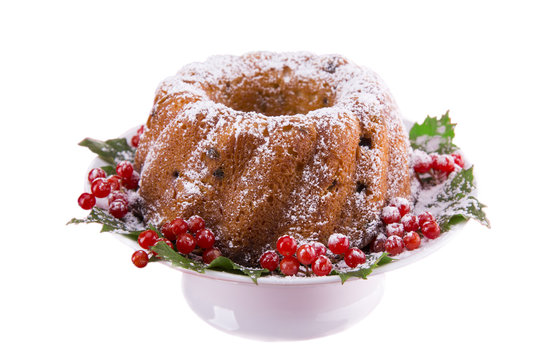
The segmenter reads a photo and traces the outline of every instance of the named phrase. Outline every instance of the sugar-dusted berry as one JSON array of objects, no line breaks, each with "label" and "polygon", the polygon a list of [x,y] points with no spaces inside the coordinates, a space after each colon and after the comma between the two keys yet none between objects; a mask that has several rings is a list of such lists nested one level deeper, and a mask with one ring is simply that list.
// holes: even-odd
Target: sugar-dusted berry
[{"label": "sugar-dusted berry", "polygon": [[440,228],[438,224],[434,221],[427,221],[422,224],[421,229],[422,233],[426,238],[430,239],[434,239],[439,237],[440,235]]},{"label": "sugar-dusted berry", "polygon": [[79,196],[78,201],[78,203],[81,208],[85,210],[89,210],[93,208],[94,207],[96,203],[96,199],[94,195],[89,193],[83,193]]},{"label": "sugar-dusted berry", "polygon": [[145,267],[148,263],[149,258],[147,252],[146,252],[142,250],[138,250],[133,253],[132,258],[131,258],[133,263],[136,267],[141,268]]},{"label": "sugar-dusted berry", "polygon": [[109,184],[105,178],[96,178],[91,184],[91,191],[93,195],[97,198],[102,198],[106,197],[110,194],[111,190],[110,184]]},{"label": "sugar-dusted berry", "polygon": [[208,229],[203,229],[199,231],[198,231],[196,235],[197,245],[204,249],[212,248],[215,242],[215,237],[212,231]]},{"label": "sugar-dusted berry", "polygon": [[191,235],[187,233],[186,233],[179,235],[176,241],[176,243],[177,251],[183,254],[188,254],[192,252],[195,248],[197,244],[195,238]]},{"label": "sugar-dusted berry", "polygon": [[278,239],[276,246],[277,251],[282,255],[288,257],[292,257],[295,253],[297,248],[297,244],[296,240],[292,237],[287,235],[284,235]]},{"label": "sugar-dusted berry", "polygon": [[370,249],[371,247],[371,252],[377,253],[375,252],[381,252],[385,251],[385,243],[387,239],[386,235],[382,233],[379,233],[376,238],[372,243]]},{"label": "sugar-dusted berry", "polygon": [[414,215],[410,214],[406,214],[406,215],[402,217],[401,222],[403,225],[405,233],[406,232],[413,231],[417,231],[419,228],[419,223],[418,218]]},{"label": "sugar-dusted berry", "polygon": [[337,255],[340,254],[344,254],[347,250],[349,247],[349,238],[346,236],[342,234],[335,233],[330,236],[328,240],[328,249],[333,253]]},{"label": "sugar-dusted berry", "polygon": [[104,170],[100,168],[93,168],[88,174],[88,179],[89,183],[92,183],[95,179],[100,178],[106,178],[107,176]]},{"label": "sugar-dusted berry", "polygon": [[316,257],[317,256],[322,255],[326,255],[328,250],[325,245],[317,241],[313,241],[309,243],[312,247],[314,249]]},{"label": "sugar-dusted berry", "polygon": [[454,161],[455,165],[460,166],[458,167],[463,168],[465,167],[465,163],[461,155],[462,154],[456,153],[452,153],[451,155]]},{"label": "sugar-dusted berry", "polygon": [[117,175],[113,175],[109,177],[108,176],[107,181],[111,187],[111,191],[117,191],[121,189],[122,185],[122,179]]},{"label": "sugar-dusted berry", "polygon": [[403,238],[403,243],[407,250],[411,251],[416,249],[420,247],[421,243],[421,239],[418,233],[413,231],[409,231],[411,232],[406,233]]},{"label": "sugar-dusted berry", "polygon": [[325,276],[329,274],[332,270],[333,266],[332,263],[328,257],[324,255],[321,255],[316,257],[312,264],[312,270],[315,275],[320,276]]},{"label": "sugar-dusted berry", "polygon": [[297,274],[300,265],[299,261],[295,258],[291,256],[287,256],[282,260],[281,261],[279,265],[280,270],[284,275],[288,276],[292,276],[296,274]]},{"label": "sugar-dusted berry", "polygon": [[401,237],[404,235],[404,228],[403,224],[399,223],[394,223],[392,224],[388,224],[386,227],[386,235],[389,236],[395,235]]},{"label": "sugar-dusted berry", "polygon": [[316,257],[317,256],[314,248],[309,244],[304,244],[299,247],[298,248],[296,252],[296,256],[299,262],[304,265],[309,265],[313,262]]},{"label": "sugar-dusted berry", "polygon": [[205,228],[205,221],[200,216],[196,215],[194,215],[189,218],[187,222],[188,226],[188,230],[193,234],[195,234],[199,231]]},{"label": "sugar-dusted berry", "polygon": [[115,201],[122,201],[126,203],[127,206],[128,204],[128,197],[126,193],[119,191],[113,191],[108,197],[108,202],[109,206]]},{"label": "sugar-dusted berry", "polygon": [[124,217],[128,214],[129,210],[128,203],[122,200],[115,200],[109,204],[109,207],[108,212],[114,217],[120,219]]},{"label": "sugar-dusted berry", "polygon": [[424,152],[420,151],[415,151],[413,154],[412,159],[413,167],[414,171],[421,174],[422,173],[426,173],[430,171],[432,167],[432,159],[429,155]]},{"label": "sugar-dusted berry", "polygon": [[348,249],[347,251],[344,258],[345,262],[349,267],[354,268],[360,265],[365,263],[366,259],[366,257],[363,251],[355,247]]},{"label": "sugar-dusted berry", "polygon": [[214,260],[222,255],[221,251],[219,249],[212,247],[207,249],[203,252],[203,262],[207,264],[209,264]]},{"label": "sugar-dusted berry", "polygon": [[442,172],[449,173],[453,172],[455,167],[453,157],[445,154],[446,155],[437,155],[433,164],[433,168]]},{"label": "sugar-dusted berry", "polygon": [[401,217],[399,210],[394,206],[387,206],[382,209],[381,220],[386,224],[396,223],[400,221]]},{"label": "sugar-dusted berry", "polygon": [[138,237],[138,242],[139,244],[142,248],[147,250],[158,242],[159,238],[158,234],[155,231],[151,230],[146,230],[142,232],[141,232]]},{"label": "sugar-dusted berry", "polygon": [[140,175],[135,171],[134,170],[130,178],[128,179],[124,179],[123,177],[122,181],[123,185],[129,190],[133,190],[137,189],[139,185]]},{"label": "sugar-dusted berry", "polygon": [[130,179],[134,171],[134,168],[132,163],[128,161],[122,161],[117,164],[116,169],[117,174],[123,179],[127,180]]},{"label": "sugar-dusted berry", "polygon": [[276,270],[279,264],[279,258],[278,254],[274,251],[273,250],[269,250],[262,254],[259,260],[259,262],[262,268],[269,269],[267,270],[272,271]]},{"label": "sugar-dusted berry", "polygon": [[418,221],[420,226],[421,226],[426,222],[431,221],[435,221],[435,219],[433,215],[429,212],[426,211],[418,215]]},{"label": "sugar-dusted berry", "polygon": [[401,237],[393,235],[393,236],[388,237],[386,241],[385,242],[385,250],[389,255],[394,256],[399,254],[403,252],[404,248],[404,245]]},{"label": "sugar-dusted berry", "polygon": [[406,199],[402,197],[395,197],[397,198],[393,198],[389,205],[396,207],[397,208],[399,212],[401,217],[402,217],[408,213],[409,213],[410,209],[410,202]]}]

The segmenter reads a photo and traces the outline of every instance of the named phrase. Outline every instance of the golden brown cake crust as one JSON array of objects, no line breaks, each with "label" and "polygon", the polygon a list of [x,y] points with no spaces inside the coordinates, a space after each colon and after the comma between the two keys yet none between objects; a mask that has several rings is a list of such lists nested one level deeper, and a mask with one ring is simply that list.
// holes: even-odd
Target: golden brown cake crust
[{"label": "golden brown cake crust", "polygon": [[278,236],[289,234],[301,241],[316,240],[325,243],[332,233],[345,233],[356,246],[364,246],[371,241],[380,223],[380,211],[393,196],[409,197],[408,141],[396,106],[387,88],[376,74],[337,55],[318,56],[307,53],[251,53],[241,56],[216,56],[203,63],[194,63],[183,68],[176,76],[166,79],[158,88],[153,109],[140,142],[136,157],[136,168],[141,172],[140,193],[144,203],[145,220],[158,225],[178,217],[187,218],[194,214],[202,216],[216,235],[217,246],[225,255],[242,264],[255,265],[263,251],[274,247]]}]

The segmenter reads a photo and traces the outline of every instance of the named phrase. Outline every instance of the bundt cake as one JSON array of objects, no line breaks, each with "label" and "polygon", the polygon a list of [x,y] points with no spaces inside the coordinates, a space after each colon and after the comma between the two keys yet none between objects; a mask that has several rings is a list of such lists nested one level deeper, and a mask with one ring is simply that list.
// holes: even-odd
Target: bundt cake
[{"label": "bundt cake", "polygon": [[276,239],[285,234],[293,236],[300,241],[316,240],[326,244],[331,233],[347,234],[354,245],[361,247],[371,243],[380,225],[380,210],[394,197],[410,197],[408,155],[409,144],[395,103],[387,88],[374,72],[356,65],[337,55],[318,56],[307,53],[278,53],[258,52],[239,56],[215,56],[204,62],[187,65],[174,76],[163,81],[157,90],[154,105],[136,154],[135,166],[141,176],[139,193],[142,200],[144,220],[158,226],[177,217],[187,218],[195,214],[203,217],[216,236],[216,244],[223,254],[243,265],[255,265],[262,252],[275,246]]}]

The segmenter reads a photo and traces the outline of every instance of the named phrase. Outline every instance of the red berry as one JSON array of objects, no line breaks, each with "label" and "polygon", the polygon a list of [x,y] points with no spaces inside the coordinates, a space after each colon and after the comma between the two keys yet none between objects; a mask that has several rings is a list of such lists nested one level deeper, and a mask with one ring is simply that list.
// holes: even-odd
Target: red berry
[{"label": "red berry", "polygon": [[262,268],[268,269],[269,271],[273,271],[278,268],[279,262],[279,258],[278,254],[274,251],[273,250],[269,250],[262,254],[261,258],[260,256],[259,262]]},{"label": "red berry", "polygon": [[186,233],[188,230],[188,226],[187,222],[180,218],[176,218],[170,222],[168,222],[163,225],[161,230],[165,237],[171,241],[175,241],[179,235]]},{"label": "red berry", "polygon": [[129,179],[122,179],[122,182],[127,189],[130,190],[134,190],[138,188],[140,177],[138,173],[134,171]]},{"label": "red berry", "polygon": [[177,237],[182,234],[187,233],[189,226],[187,222],[180,218],[176,218],[170,223],[171,229],[171,230],[176,237]]},{"label": "red berry", "polygon": [[424,212],[419,215],[418,218],[419,225],[422,226],[425,222],[430,221],[435,221],[435,220],[434,216],[430,213],[428,212]]},{"label": "red berry", "polygon": [[88,179],[89,183],[92,183],[95,179],[100,178],[106,178],[107,176],[104,170],[100,168],[95,168],[91,170],[88,175]]},{"label": "red berry", "polygon": [[433,166],[434,169],[447,173],[451,173],[454,169],[455,167],[453,157],[449,155],[438,155],[435,160]]},{"label": "red berry", "polygon": [[296,258],[288,256],[283,259],[279,264],[280,270],[283,274],[287,276],[291,276],[297,274],[300,264],[298,260]]},{"label": "red berry", "polygon": [[344,258],[345,262],[349,267],[354,268],[360,265],[360,264],[364,264],[366,260],[366,257],[363,251],[355,247],[349,249],[346,253]]},{"label": "red berry", "polygon": [[401,217],[399,210],[396,207],[392,206],[387,206],[382,209],[381,219],[382,218],[383,223],[388,224],[395,223],[400,221]]},{"label": "red berry", "polygon": [[371,251],[375,253],[385,251],[385,243],[387,239],[386,235],[380,233],[374,241],[372,242],[371,247]]},{"label": "red berry", "polygon": [[142,125],[137,131],[137,135],[139,135],[139,136],[143,134],[145,126],[144,128],[144,125]]},{"label": "red berry", "polygon": [[149,248],[153,246],[159,241],[159,237],[157,233],[155,231],[151,230],[146,230],[142,232],[141,232],[138,237],[138,242],[140,246],[144,249],[148,250]]},{"label": "red berry", "polygon": [[188,254],[192,252],[195,248],[197,244],[195,238],[191,235],[187,233],[185,233],[180,235],[176,241],[176,245],[178,252],[179,252],[183,254]]},{"label": "red berry", "polygon": [[313,247],[309,244],[304,244],[300,246],[296,252],[296,256],[299,262],[304,265],[309,265],[313,262],[316,257],[316,253]]},{"label": "red berry", "polygon": [[204,249],[212,248],[215,242],[215,237],[212,231],[208,229],[204,229],[197,232],[196,237],[197,242],[198,246]]},{"label": "red berry", "polygon": [[317,241],[313,241],[309,243],[312,247],[314,249],[316,257],[317,256],[322,255],[326,255],[327,251],[327,249],[325,245]]},{"label": "red berry", "polygon": [[212,247],[205,250],[203,254],[203,262],[207,264],[209,264],[214,260],[223,254],[221,252],[219,249],[215,248]]},{"label": "red berry", "polygon": [[108,178],[107,177],[107,182],[108,182],[111,188],[111,191],[116,191],[121,189],[122,183],[121,178],[117,175],[113,175]]},{"label": "red berry", "polygon": [[434,221],[428,221],[424,223],[423,223],[421,227],[422,234],[427,238],[430,239],[434,239],[440,236],[440,228],[438,224]]},{"label": "red berry", "polygon": [[389,255],[394,256],[399,254],[403,252],[403,248],[404,246],[401,237],[395,236],[396,235],[388,237],[385,243],[385,250]]},{"label": "red berry", "polygon": [[130,179],[134,171],[133,164],[127,161],[122,161],[117,164],[116,169],[117,174],[123,179]]},{"label": "red berry", "polygon": [[333,265],[332,264],[332,263],[328,257],[324,255],[319,255],[321,256],[316,257],[312,264],[312,269],[315,275],[320,276],[325,276],[329,274],[332,270]]},{"label": "red berry", "polygon": [[137,135],[134,135],[131,139],[131,145],[134,147],[138,147],[140,139],[140,137],[137,133]]},{"label": "red berry", "polygon": [[99,198],[103,198],[109,195],[111,191],[111,189],[110,185],[105,178],[96,178],[91,184],[91,190],[95,197]]},{"label": "red berry", "polygon": [[408,213],[409,213],[410,209],[410,203],[407,199],[400,197],[396,197],[390,202],[390,206],[393,206],[397,208],[399,212],[401,217],[402,217]]},{"label": "red berry", "polygon": [[388,224],[386,227],[386,232],[387,236],[391,236],[395,235],[401,237],[403,237],[404,233],[404,228],[403,224],[399,223],[391,223],[393,224]]},{"label": "red berry", "polygon": [[145,267],[148,263],[148,255],[145,251],[141,250],[138,250],[133,253],[132,257],[132,261],[135,266],[139,268],[141,268]]},{"label": "red berry", "polygon": [[127,215],[128,211],[129,213],[128,203],[122,200],[115,200],[109,204],[109,207],[108,212],[114,217],[120,219]]},{"label": "red berry", "polygon": [[79,196],[78,201],[78,203],[81,208],[85,210],[89,210],[93,208],[94,207],[96,203],[96,199],[94,195],[89,193],[83,193]]},{"label": "red berry", "polygon": [[127,194],[124,193],[119,191],[114,191],[113,193],[112,191],[108,198],[108,202],[109,206],[110,206],[112,202],[117,201],[122,201],[126,203],[127,206],[128,204],[128,198]]},{"label": "red berry", "polygon": [[189,231],[193,234],[195,234],[199,231],[205,228],[205,221],[199,216],[198,215],[194,215],[189,218],[187,222],[188,227]]},{"label": "red berry", "polygon": [[423,152],[414,152],[413,157],[413,161],[412,159],[414,171],[418,173],[426,173],[430,171],[432,167],[432,161],[431,157],[427,154]]},{"label": "red berry", "polygon": [[419,228],[419,222],[417,217],[411,214],[406,214],[401,220],[402,225],[403,223],[404,231],[408,232],[411,231],[417,231]]},{"label": "red berry", "polygon": [[277,242],[276,248],[278,252],[284,256],[292,256],[296,253],[297,245],[296,241],[293,237],[286,235],[281,237],[280,237]]},{"label": "red berry", "polygon": [[462,168],[466,167],[463,159],[461,155],[462,154],[456,153],[451,154],[451,155],[453,159],[455,164]]},{"label": "red berry", "polygon": [[328,247],[331,252],[337,255],[340,254],[344,254],[347,250],[349,247],[349,240],[347,236],[340,234],[332,234],[329,238],[328,243]]},{"label": "red berry", "polygon": [[421,240],[419,234],[413,231],[410,231],[412,232],[408,232],[403,238],[403,241],[404,245],[407,249],[407,250],[411,251],[420,247],[421,243]]}]

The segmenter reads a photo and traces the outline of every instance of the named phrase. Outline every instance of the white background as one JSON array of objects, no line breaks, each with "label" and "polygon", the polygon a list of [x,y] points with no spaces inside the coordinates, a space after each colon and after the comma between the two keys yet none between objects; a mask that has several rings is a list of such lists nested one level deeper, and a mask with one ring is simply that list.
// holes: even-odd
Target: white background
[{"label": "white background", "polygon": [[[539,64],[539,12],[532,2],[407,2],[306,1],[130,2],[24,1],[0,3],[1,208],[0,315],[0,358],[5,359],[93,359],[236,358],[381,358],[430,359],[481,358],[538,358],[537,343],[540,329],[538,197]],[[92,154],[76,144],[85,137],[109,139],[146,120],[158,82],[185,64],[216,54],[238,54],[256,50],[286,51],[307,50],[316,53],[339,53],[378,72],[386,80],[406,117],[419,122],[428,114],[437,116],[449,110],[454,121],[458,123],[456,141],[474,163],[482,201],[493,225],[490,231],[473,222],[447,246],[422,261],[388,274],[385,295],[379,306],[360,324],[335,336],[301,342],[265,343],[235,337],[207,326],[188,309],[180,290],[181,274],[155,263],[141,270],[130,264],[131,250],[107,234],[98,234],[99,226],[64,226],[68,219],[86,214],[76,204]]]}]

